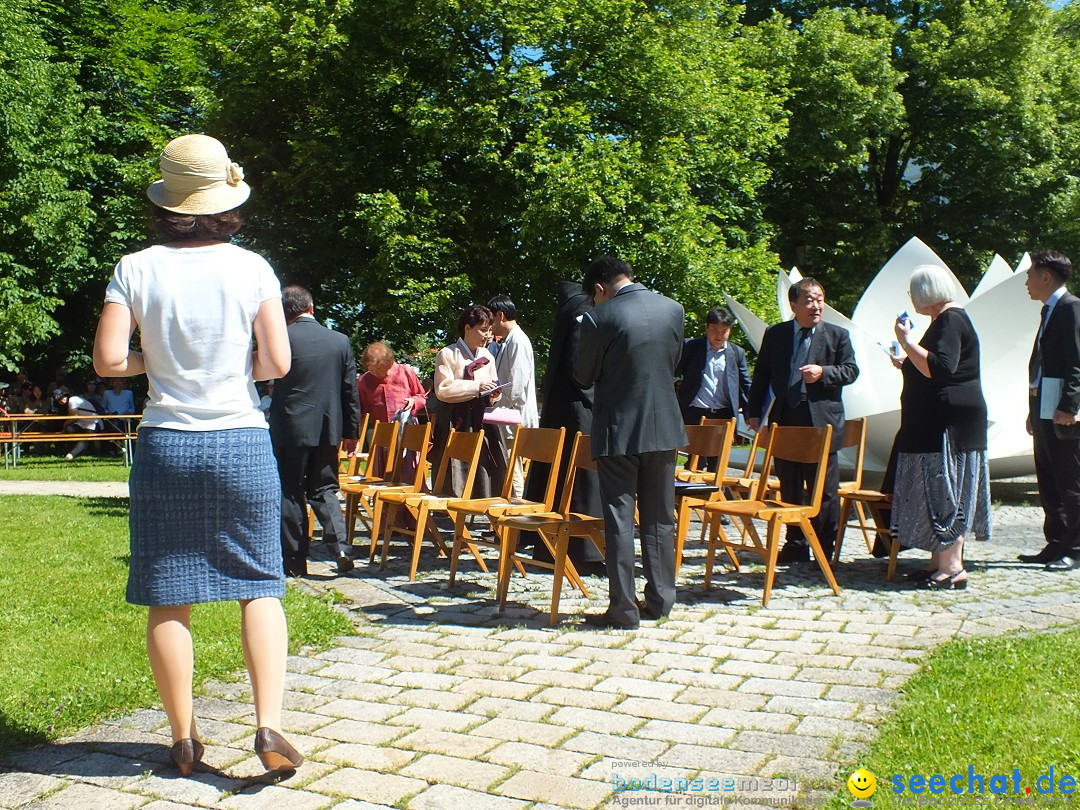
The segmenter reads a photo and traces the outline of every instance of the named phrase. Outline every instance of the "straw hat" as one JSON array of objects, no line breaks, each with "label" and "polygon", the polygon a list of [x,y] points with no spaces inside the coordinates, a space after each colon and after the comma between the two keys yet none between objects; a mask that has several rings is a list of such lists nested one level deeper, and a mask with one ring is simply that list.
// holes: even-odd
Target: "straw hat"
[{"label": "straw hat", "polygon": [[147,188],[147,195],[153,203],[164,209],[185,214],[200,215],[220,213],[237,207],[247,200],[251,189],[244,181],[243,169],[229,159],[225,147],[215,138],[199,134],[191,134],[176,138],[167,145],[160,158],[162,178]]}]

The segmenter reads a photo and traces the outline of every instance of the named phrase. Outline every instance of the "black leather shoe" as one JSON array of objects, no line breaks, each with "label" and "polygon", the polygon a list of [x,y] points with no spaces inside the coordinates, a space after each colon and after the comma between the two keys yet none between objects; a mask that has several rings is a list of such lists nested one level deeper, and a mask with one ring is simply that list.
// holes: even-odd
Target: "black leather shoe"
[{"label": "black leather shoe", "polygon": [[1020,554],[1017,558],[1021,563],[1038,564],[1046,564],[1052,562],[1063,555],[1059,547],[1053,545],[1047,544],[1042,550],[1035,554]]},{"label": "black leather shoe", "polygon": [[944,578],[936,579],[932,577],[925,581],[925,587],[934,590],[965,590],[968,586],[968,579],[965,571],[961,570],[955,574],[945,576]]},{"label": "black leather shoe", "polygon": [[720,523],[723,525],[728,526],[732,525],[731,519],[728,515],[722,514],[720,516]]},{"label": "black leather shoe", "polygon": [[1057,559],[1049,562],[1045,565],[1045,570],[1050,571],[1068,571],[1080,568],[1080,559],[1069,556],[1062,556]]},{"label": "black leather shoe", "polygon": [[336,561],[336,573],[346,573],[354,569],[354,562],[350,556],[346,553],[338,554]]},{"label": "black leather shoe", "polygon": [[800,544],[790,543],[786,543],[779,552],[777,558],[777,562],[781,564],[788,564],[809,561],[810,557],[809,550],[806,546]]},{"label": "black leather shoe", "polygon": [[284,565],[285,575],[291,577],[300,577],[307,576],[307,568],[306,561],[300,560],[285,560]]},{"label": "black leather shoe", "polygon": [[664,614],[659,614],[652,610],[644,600],[638,600],[637,605],[641,619],[646,620],[654,621],[660,618],[663,618]]},{"label": "black leather shoe", "polygon": [[584,624],[591,628],[617,629],[620,630],[637,630],[639,627],[639,621],[628,622],[613,618],[606,610],[604,613],[596,614],[586,614],[583,621]]}]

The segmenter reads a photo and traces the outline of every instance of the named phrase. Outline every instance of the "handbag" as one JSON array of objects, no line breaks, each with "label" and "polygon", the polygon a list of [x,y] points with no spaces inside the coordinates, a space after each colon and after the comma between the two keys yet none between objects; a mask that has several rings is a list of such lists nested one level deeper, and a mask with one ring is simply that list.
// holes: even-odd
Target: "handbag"
[{"label": "handbag", "polygon": [[482,420],[483,424],[489,425],[513,426],[522,424],[521,412],[516,409],[507,407],[495,406],[485,408]]}]

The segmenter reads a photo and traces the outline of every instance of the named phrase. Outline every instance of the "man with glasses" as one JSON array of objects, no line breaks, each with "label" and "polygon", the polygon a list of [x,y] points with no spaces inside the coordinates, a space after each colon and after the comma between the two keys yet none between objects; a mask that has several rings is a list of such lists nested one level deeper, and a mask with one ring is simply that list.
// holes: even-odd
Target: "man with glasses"
[{"label": "man with glasses", "polygon": [[[820,512],[812,522],[826,558],[831,557],[839,521],[839,476],[837,453],[842,442],[844,422],[842,389],[853,382],[859,375],[848,331],[844,328],[822,321],[825,299],[822,284],[807,276],[792,286],[788,294],[795,319],[770,327],[764,334],[753,377],[746,411],[748,427],[757,432],[768,407],[769,424],[823,427],[830,424],[833,429]],[[776,466],[783,500],[794,503],[806,503],[806,488],[812,485],[818,469],[816,465],[777,460]],[[778,562],[792,563],[809,561],[809,548],[801,527],[789,524],[785,546],[779,551]]]}]

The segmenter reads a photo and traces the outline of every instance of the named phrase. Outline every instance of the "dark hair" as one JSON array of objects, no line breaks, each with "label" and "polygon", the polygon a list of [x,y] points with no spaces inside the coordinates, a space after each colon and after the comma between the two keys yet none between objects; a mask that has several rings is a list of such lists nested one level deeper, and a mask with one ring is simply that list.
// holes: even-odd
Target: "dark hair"
[{"label": "dark hair", "polygon": [[804,277],[790,287],[788,291],[788,295],[789,303],[794,304],[798,301],[800,293],[804,290],[815,287],[821,290],[824,296],[824,288],[822,284],[812,277]]},{"label": "dark hair", "polygon": [[1060,252],[1052,250],[1042,250],[1031,255],[1031,266],[1051,273],[1062,281],[1067,281],[1072,272],[1072,264],[1069,258]]},{"label": "dark hair", "polygon": [[720,306],[709,311],[706,317],[706,325],[717,324],[730,327],[734,324],[735,318],[729,310]]},{"label": "dark hair", "polygon": [[464,310],[461,314],[458,320],[458,337],[464,337],[466,327],[490,326],[495,321],[491,311],[486,307],[478,305],[472,305]]},{"label": "dark hair", "polygon": [[154,206],[151,215],[151,223],[155,231],[170,241],[188,241],[211,240],[227,241],[243,226],[243,217],[238,208],[215,214],[194,215],[180,213]]},{"label": "dark hair", "polygon": [[517,320],[517,312],[516,307],[507,294],[497,294],[488,301],[486,307],[493,313],[503,313],[508,320]]},{"label": "dark hair", "polygon": [[631,280],[635,277],[631,265],[620,259],[608,256],[601,256],[593,259],[586,270],[582,287],[586,295],[593,297],[595,283],[610,284],[619,278],[624,276]]},{"label": "dark hair", "polygon": [[285,318],[287,323],[291,323],[296,318],[312,309],[313,305],[312,293],[301,285],[288,285],[282,289],[282,296]]}]

